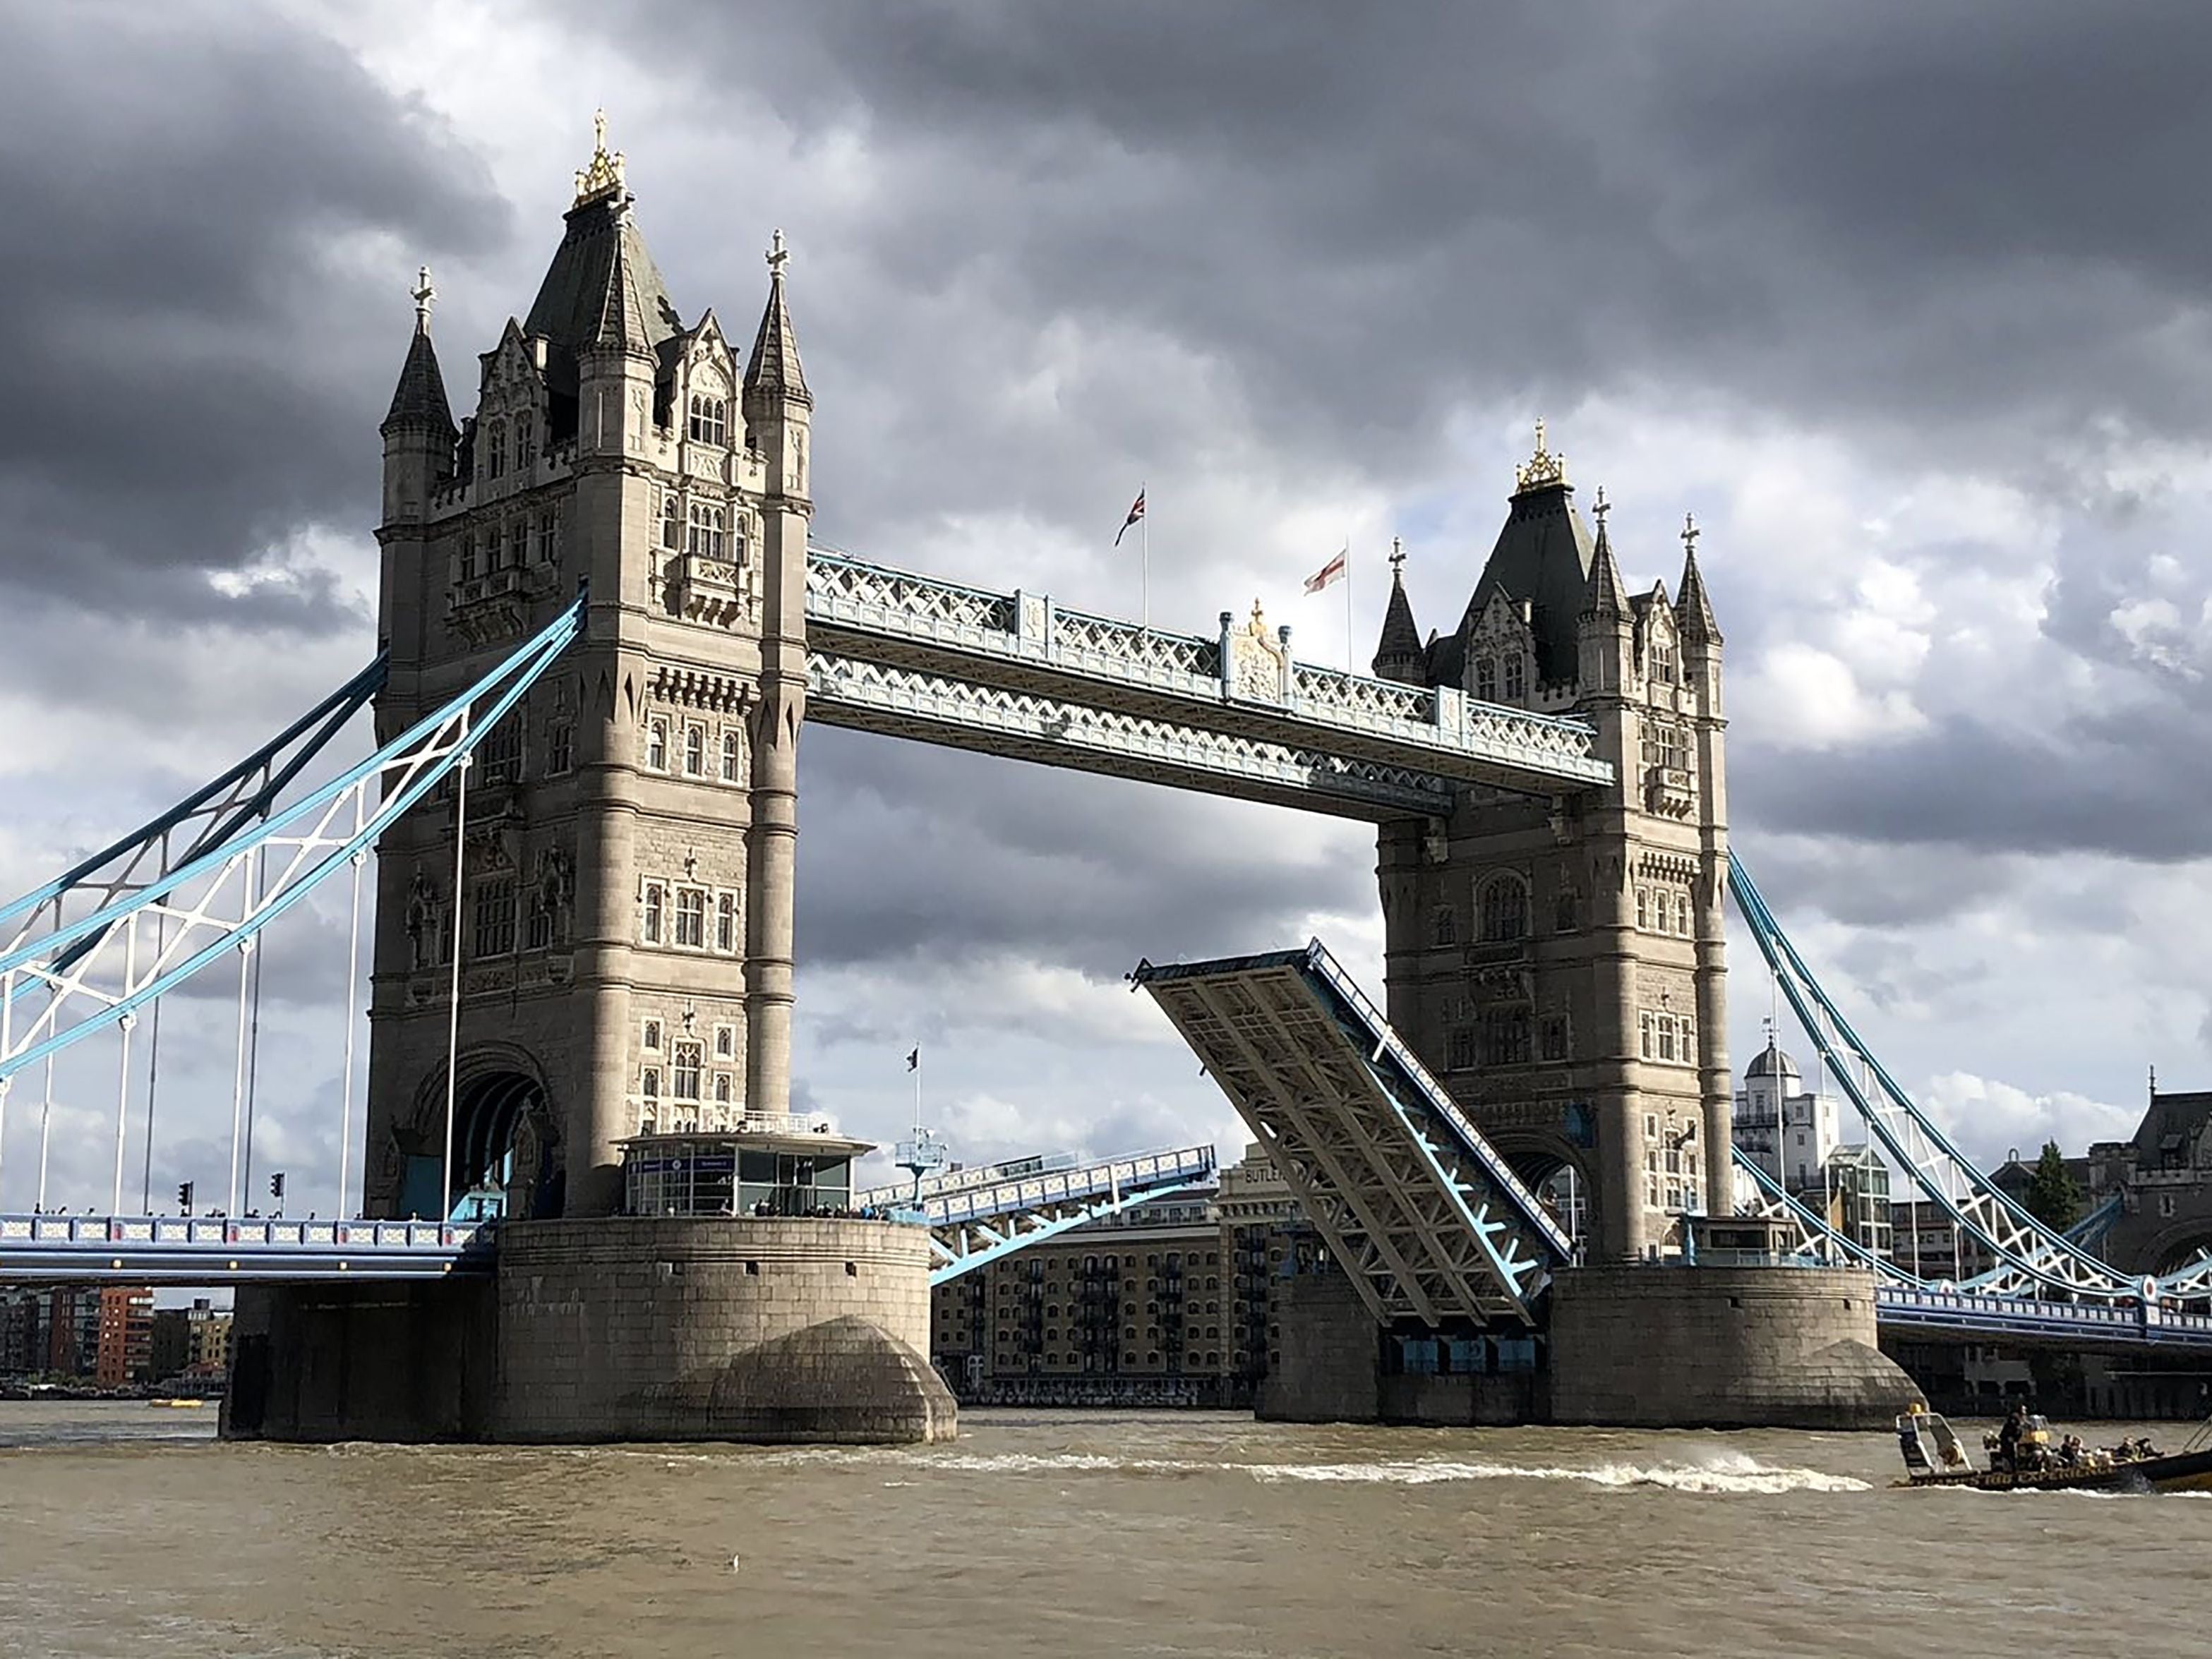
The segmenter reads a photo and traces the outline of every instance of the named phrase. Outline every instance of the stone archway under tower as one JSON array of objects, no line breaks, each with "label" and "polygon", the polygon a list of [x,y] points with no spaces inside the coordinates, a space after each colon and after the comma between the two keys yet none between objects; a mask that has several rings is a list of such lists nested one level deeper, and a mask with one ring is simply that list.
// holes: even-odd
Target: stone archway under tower
[{"label": "stone archway under tower", "polygon": [[425,1080],[410,1120],[415,1130],[402,1150],[403,1169],[398,1212],[400,1216],[542,1218],[562,1214],[564,1182],[558,1120],[541,1071],[527,1054],[503,1045],[461,1055],[453,1094],[450,1171],[446,1153],[447,1081],[443,1066]]},{"label": "stone archway under tower", "polygon": [[1537,1140],[1516,1140],[1498,1146],[1516,1177],[1537,1197],[1575,1245],[1578,1261],[1588,1243],[1595,1191],[1587,1152],[1569,1144],[1565,1138],[1547,1135]]}]

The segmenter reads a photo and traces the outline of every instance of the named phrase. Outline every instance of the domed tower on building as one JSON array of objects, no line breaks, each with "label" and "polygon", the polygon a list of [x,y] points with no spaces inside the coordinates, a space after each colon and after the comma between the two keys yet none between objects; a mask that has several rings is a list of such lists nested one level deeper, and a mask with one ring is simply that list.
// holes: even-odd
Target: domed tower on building
[{"label": "domed tower on building", "polygon": [[1462,792],[1448,820],[1386,823],[1377,837],[1389,1018],[1489,1135],[1535,1181],[1571,1166],[1593,1201],[1590,1259],[1632,1260],[1680,1244],[1683,1213],[1726,1207],[1730,1189],[1730,1079],[1725,1050],[1723,893],[1727,856],[1721,637],[1696,560],[1694,525],[1685,524],[1682,577],[1671,599],[1663,583],[1630,593],[1612,546],[1602,490],[1594,501],[1595,534],[1577,507],[1563,457],[1550,451],[1540,422],[1534,454],[1517,469],[1506,520],[1452,630],[1422,641],[1402,582],[1395,578],[1373,668],[1379,677],[1459,690],[1472,699],[1587,721],[1619,781],[1606,793],[1539,798],[1478,787]]},{"label": "domed tower on building", "polygon": [[[534,301],[480,356],[474,407],[455,422],[432,334],[429,273],[418,284],[415,328],[386,422],[380,626],[391,666],[376,719],[386,738],[453,696],[585,592],[584,638],[477,750],[461,795],[451,784],[387,834],[380,848],[365,1194],[371,1213],[442,1215],[462,1193],[501,1188],[508,1214],[602,1214],[620,1202],[619,1141],[641,1133],[705,1129],[788,1115],[796,744],[805,686],[803,603],[812,405],[787,308],[782,235],[770,245],[766,302],[747,357],[709,310],[686,323],[651,258],[604,122]],[[448,1075],[448,1018],[459,981],[458,1064]],[[452,1189],[441,1191],[449,1093],[453,1115]]]}]

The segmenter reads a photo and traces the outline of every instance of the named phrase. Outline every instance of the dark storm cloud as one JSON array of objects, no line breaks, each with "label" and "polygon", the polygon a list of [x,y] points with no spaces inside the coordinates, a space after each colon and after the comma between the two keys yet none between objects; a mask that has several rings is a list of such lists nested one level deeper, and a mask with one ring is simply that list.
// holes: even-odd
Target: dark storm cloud
[{"label": "dark storm cloud", "polygon": [[[2200,95],[2212,14],[2179,4],[2130,8],[2125,27],[2081,6],[1777,8],[1644,3],[1542,9],[1394,5],[1359,15],[1316,5],[1042,7],[1007,3],[738,14],[690,0],[659,0],[607,41],[616,51],[681,35],[700,83],[739,82],[808,141],[850,122],[895,179],[867,225],[868,254],[901,282],[923,290],[966,282],[1020,318],[1104,316],[1153,327],[1231,363],[1257,418],[1284,440],[1355,443],[1381,468],[1430,461],[1439,418],[1462,397],[1542,394],[1554,409],[1583,393],[1666,383],[1925,443],[1933,420],[1953,454],[2029,474],[2047,462],[2017,447],[2110,411],[2150,428],[2194,431],[2212,410],[2212,331],[2201,303],[2212,231],[2185,210],[2212,136],[2212,104]],[[606,14],[576,7],[575,27],[598,28]]]},{"label": "dark storm cloud", "polygon": [[[0,216],[9,225],[0,343],[11,373],[0,434],[0,571],[16,592],[48,588],[112,612],[188,613],[231,610],[198,573],[236,569],[307,525],[337,524],[356,533],[375,516],[374,432],[404,343],[355,327],[364,313],[393,314],[389,294],[375,307],[334,251],[352,239],[392,238],[405,252],[480,249],[503,235],[508,214],[482,167],[427,112],[397,101],[343,52],[258,4],[17,8],[0,73]],[[319,631],[358,622],[335,592],[313,584],[286,595],[255,594],[234,606],[250,625]]]}]

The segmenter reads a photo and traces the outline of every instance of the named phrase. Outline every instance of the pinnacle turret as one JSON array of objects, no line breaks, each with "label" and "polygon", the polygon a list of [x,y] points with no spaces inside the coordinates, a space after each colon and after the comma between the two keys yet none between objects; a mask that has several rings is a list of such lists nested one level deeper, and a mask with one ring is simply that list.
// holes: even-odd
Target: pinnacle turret
[{"label": "pinnacle turret", "polygon": [[430,309],[435,296],[427,266],[422,268],[415,292],[416,325],[389,409],[380,430],[386,436],[403,431],[434,434],[450,447],[457,434],[429,329]]},{"label": "pinnacle turret", "polygon": [[1682,538],[1685,546],[1685,566],[1676,605],[1679,633],[1686,644],[1719,645],[1723,641],[1695,555],[1695,543],[1698,533],[1692,517],[1686,514]]},{"label": "pinnacle turret", "polygon": [[1401,542],[1394,537],[1391,556],[1392,586],[1376,650],[1370,666],[1378,678],[1407,683],[1419,684],[1425,678],[1425,653],[1402,581],[1404,556]]},{"label": "pinnacle turret", "polygon": [[1620,572],[1610,546],[1607,520],[1610,507],[1601,487],[1593,506],[1599,524],[1589,574],[1586,599],[1581,614],[1583,617],[1610,620],[1625,619],[1631,614]]},{"label": "pinnacle turret", "polygon": [[777,229],[766,258],[771,271],[770,290],[744,377],[744,387],[748,410],[763,402],[779,400],[811,407],[811,398],[805,381],[785,297],[784,267],[789,257],[781,231]]}]

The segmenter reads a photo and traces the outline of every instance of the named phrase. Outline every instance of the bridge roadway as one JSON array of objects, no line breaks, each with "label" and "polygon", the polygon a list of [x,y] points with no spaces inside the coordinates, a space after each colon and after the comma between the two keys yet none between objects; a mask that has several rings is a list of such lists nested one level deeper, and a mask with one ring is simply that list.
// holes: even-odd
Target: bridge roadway
[{"label": "bridge roadway", "polygon": [[1374,821],[1445,813],[1455,787],[1477,782],[1547,796],[1611,784],[1613,767],[1593,756],[1594,733],[1586,723],[1477,702],[1454,690],[1403,685],[1296,659],[1286,629],[1267,635],[1223,613],[1217,637],[1175,634],[1059,608],[1047,595],[981,589],[902,571],[817,546],[810,550],[805,596],[811,720],[1114,775]]}]

